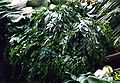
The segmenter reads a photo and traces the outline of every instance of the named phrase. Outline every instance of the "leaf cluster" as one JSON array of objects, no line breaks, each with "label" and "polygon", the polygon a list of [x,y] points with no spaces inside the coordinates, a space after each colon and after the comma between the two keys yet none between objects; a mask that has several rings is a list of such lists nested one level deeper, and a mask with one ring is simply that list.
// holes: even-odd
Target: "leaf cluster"
[{"label": "leaf cluster", "polygon": [[75,75],[79,75],[79,73],[85,73],[89,71],[94,71],[96,65],[103,65],[103,63],[107,50],[109,44],[111,40],[109,36],[110,32],[110,30],[108,34],[108,31],[110,28],[106,23],[94,20],[95,19],[90,18],[84,14],[86,12],[82,11],[79,11],[79,13],[76,9],[79,8],[83,8],[78,6],[77,8],[76,7],[77,6],[73,3],[69,3],[68,5],[58,5],[56,6],[52,9],[46,8],[38,12],[34,13],[30,19],[30,21],[23,25],[16,25],[19,24],[19,20],[15,26],[15,24],[13,24],[9,25],[9,32],[13,32],[12,33],[9,39],[10,39],[11,46],[9,50],[10,54],[10,58],[11,64],[13,64],[16,70],[19,65],[20,71],[18,72],[14,72],[14,77],[21,78],[19,77],[23,76],[31,80],[36,77],[42,80],[42,82],[49,82],[56,83],[59,78],[60,81],[60,79],[64,80],[66,76],[65,77],[65,72],[69,72],[75,74]]}]

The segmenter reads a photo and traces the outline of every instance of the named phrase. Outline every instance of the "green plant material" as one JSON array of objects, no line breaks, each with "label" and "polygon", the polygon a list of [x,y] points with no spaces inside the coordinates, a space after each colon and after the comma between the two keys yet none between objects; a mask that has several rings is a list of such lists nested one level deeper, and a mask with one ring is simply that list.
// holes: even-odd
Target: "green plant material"
[{"label": "green plant material", "polygon": [[[49,82],[56,82],[60,78],[65,81],[65,72],[69,72],[74,74],[77,75],[80,73],[84,73],[90,71],[94,71],[94,67],[99,64],[99,65],[103,65],[104,60],[106,53],[106,48],[110,48],[105,44],[109,44],[111,40],[109,36],[107,35],[111,32],[108,33],[109,28],[105,23],[98,21],[95,20],[86,16],[84,11],[80,11],[79,12],[75,9],[80,8],[82,9],[82,7],[79,7],[81,5],[75,6],[74,4],[78,5],[76,4],[78,3],[67,3],[69,4],[58,6],[60,5],[56,5],[53,9],[46,9],[46,8],[40,11],[33,14],[32,17],[28,23],[23,25],[17,25],[18,24],[22,21],[18,21],[16,25],[15,25],[13,24],[12,23],[9,27],[9,31],[12,32],[11,36],[9,37],[10,39],[11,46],[9,50],[10,54],[9,59],[10,57],[11,64],[13,64],[15,69],[19,66],[21,69],[21,73],[18,77],[14,71],[14,77],[18,78],[22,75],[31,80],[35,76],[37,75],[42,81],[42,82],[46,82],[46,78],[48,83]],[[52,77],[50,76],[55,75]],[[53,80],[50,79],[55,79]]]},{"label": "green plant material", "polygon": [[[10,7],[8,7],[8,5],[9,3],[4,1],[0,1],[0,21],[4,21],[3,20],[7,15],[11,10],[12,12],[12,8]],[[5,20],[7,21],[7,19]],[[7,23],[8,22],[6,22],[6,23]]]},{"label": "green plant material", "polygon": [[[112,83],[108,81],[101,78],[96,77],[90,73],[86,73],[88,74],[80,74],[80,76],[78,77],[74,76],[74,75],[70,74],[70,77],[74,80],[70,80],[64,83]],[[73,75],[74,77],[73,79]]]},{"label": "green plant material", "polygon": [[120,82],[120,68],[116,68],[118,69],[114,69],[113,76],[115,80],[119,80]]},{"label": "green plant material", "polygon": [[10,6],[10,3],[3,0],[4,1],[0,1],[0,21],[1,21],[7,24],[8,23],[16,23],[20,21],[22,19],[28,19],[26,18],[31,16],[29,14],[25,14],[22,10],[14,10],[16,9],[12,6]]},{"label": "green plant material", "polygon": [[114,44],[119,51],[120,51],[120,36],[116,37],[115,38]]},{"label": "green plant material", "polygon": [[48,0],[28,0],[27,2],[27,6],[37,7],[44,6],[48,6]]},{"label": "green plant material", "polygon": [[[13,73],[14,77],[18,78],[22,76],[23,75],[29,79],[33,79],[35,75],[38,75],[41,80],[45,81],[45,80],[50,78],[49,76],[52,75],[56,76],[56,78],[51,78],[56,80],[57,80],[59,76],[63,77],[65,72],[67,71],[71,71],[71,73],[79,74],[80,72],[82,73],[86,72],[91,69],[92,72],[94,70],[93,66],[100,63],[104,61],[105,52],[104,43],[100,43],[102,42],[97,40],[101,40],[101,36],[106,39],[108,37],[104,34],[108,34],[107,33],[104,26],[107,24],[102,23],[100,24],[94,20],[87,17],[85,17],[85,12],[78,13],[76,9],[77,9],[74,5],[74,3],[71,3],[67,5],[57,6],[51,10],[47,9],[44,10],[40,12],[34,14],[28,23],[23,23],[26,19],[24,15],[20,12],[14,13],[14,11],[13,11],[6,15],[6,16],[11,24],[8,27],[9,32],[10,32],[9,36],[11,45],[12,45],[9,50],[10,52],[10,58],[11,64],[13,64],[15,69],[19,68],[22,70],[18,72],[22,73],[19,75],[14,71]],[[46,81],[51,81],[52,80],[48,80]],[[101,28],[103,27],[104,29]],[[53,73],[50,72],[52,71]]]},{"label": "green plant material", "polygon": [[101,78],[101,79],[94,76],[88,76],[88,83],[110,83],[110,82]]},{"label": "green plant material", "polygon": [[[24,15],[20,12],[22,11],[15,10],[14,7],[13,7],[9,5],[11,3],[4,1],[6,0],[0,0],[0,43],[4,45],[1,45],[4,47],[0,48],[5,50],[0,50],[0,51],[4,51],[2,56],[2,53],[0,56],[1,56],[1,60],[3,61],[7,61],[9,65],[8,54],[9,56],[9,44],[10,46],[8,38],[9,37],[14,34],[13,32],[9,32],[8,27],[9,27],[9,25],[13,26],[26,24],[28,20],[27,18],[29,15],[24,14]],[[18,30],[16,29],[18,28],[9,28],[10,29],[14,31]],[[22,23],[21,21],[22,19]]]},{"label": "green plant material", "polygon": [[63,4],[69,1],[67,0],[50,0],[51,3],[58,4]]},{"label": "green plant material", "polygon": [[[92,6],[92,8],[87,11],[89,16],[94,17],[94,18],[102,21],[106,20],[104,21],[108,22],[111,27],[113,31],[112,35],[114,36],[113,41],[113,43],[116,39],[116,38],[120,36],[120,18],[119,20],[120,16],[120,9],[119,4],[120,6],[120,1],[118,0],[102,0],[102,1],[97,3]],[[117,49],[119,51],[120,51],[118,47]],[[114,51],[113,53],[115,53]]]},{"label": "green plant material", "polygon": [[[21,11],[19,11],[12,10],[6,12],[10,14],[4,14],[7,15],[3,17],[2,13],[0,18],[1,18],[6,20],[7,18],[8,22],[4,21],[9,25],[5,26],[8,27],[9,34],[7,34],[10,44],[11,44],[8,50],[10,56],[9,57],[10,61],[13,66],[13,77],[15,80],[18,79],[23,76],[31,81],[32,81],[32,79],[36,77],[40,79],[44,83],[58,83],[58,79],[60,81],[66,80],[66,73],[64,72],[69,72],[74,74],[77,76],[81,73],[85,73],[91,70],[91,72],[95,70],[94,66],[99,65],[103,65],[104,60],[105,56],[109,50],[107,49],[110,48],[114,48],[113,46],[110,27],[104,22],[98,21],[90,17],[87,13],[86,7],[85,9],[80,3],[74,2],[75,3],[71,2],[70,3],[66,3],[66,5],[57,5],[53,8],[44,8],[39,10],[41,11],[33,13],[32,17],[27,15],[21,14]],[[6,9],[2,10],[3,6],[0,11],[4,12]]]}]

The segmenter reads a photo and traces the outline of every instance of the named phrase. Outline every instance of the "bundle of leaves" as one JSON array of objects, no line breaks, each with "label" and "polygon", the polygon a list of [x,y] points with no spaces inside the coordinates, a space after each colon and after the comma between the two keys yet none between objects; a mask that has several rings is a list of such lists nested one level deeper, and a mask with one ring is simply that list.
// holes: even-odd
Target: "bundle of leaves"
[{"label": "bundle of leaves", "polygon": [[80,74],[79,77],[74,76],[76,75],[69,74],[72,80],[70,80],[64,83],[116,83],[112,81],[111,82],[105,79],[101,78],[99,78],[93,75],[93,74],[89,72],[85,74]]},{"label": "bundle of leaves", "polygon": [[109,51],[108,55],[109,54],[115,53],[120,51],[120,44],[119,46],[120,42],[119,43],[120,39],[120,19],[119,21],[120,15],[120,0],[102,0],[101,2],[97,2],[91,6],[89,5],[87,6],[88,8],[87,14],[91,17],[94,17],[92,18],[96,19],[100,21],[104,21],[108,22],[112,29],[113,30],[112,33],[114,45],[116,45],[116,51]]},{"label": "bundle of leaves", "polygon": [[[25,12],[21,10],[15,10],[15,7],[11,6],[10,4],[9,1],[5,1],[5,0],[0,0],[0,47],[1,49],[0,49],[0,62],[2,62],[2,65],[3,65],[3,70],[1,71],[2,73],[1,73],[1,78],[3,76],[3,78],[5,78],[5,76],[10,76],[10,77],[8,77],[7,82],[9,79],[11,79],[11,76],[10,75],[11,75],[11,73],[8,73],[8,72],[11,72],[11,67],[9,66],[9,60],[8,59],[9,56],[8,55],[9,55],[9,51],[8,50],[9,50],[9,46],[10,44],[9,43],[8,37],[11,37],[11,35],[13,35],[13,33],[14,31],[11,32],[8,30],[9,29],[9,24],[10,26],[13,25],[15,26],[18,25],[20,26],[27,23],[28,22],[28,18],[30,15],[26,14],[26,11]],[[7,75],[3,75],[4,72],[2,72],[2,71],[6,71],[6,68],[7,68],[7,70],[10,70],[7,72],[8,74]],[[4,82],[4,79],[1,79],[2,81],[1,82]],[[15,28],[11,30],[15,30],[16,31],[16,29]],[[5,79],[5,83],[6,83],[6,79]],[[7,63],[8,65],[5,65]],[[13,70],[14,73],[14,70]],[[5,69],[5,70],[4,70]]]},{"label": "bundle of leaves", "polygon": [[[47,81],[47,83],[59,83],[58,80],[64,80],[65,78],[65,72],[69,72],[77,76],[81,73],[85,73],[89,71],[94,71],[96,66],[99,66],[104,64],[105,55],[107,54],[107,49],[113,47],[111,34],[111,30],[107,23],[95,20],[87,16],[87,15],[80,5],[75,3],[69,3],[65,5],[57,5],[53,8],[45,8],[41,9],[41,11],[34,13],[30,19],[30,21],[28,21],[24,24],[23,25],[24,19],[19,20],[18,22],[14,23],[9,24],[8,28],[10,33],[9,38],[11,46],[10,45],[9,52],[10,56],[9,56],[11,63],[14,67],[13,77],[16,79],[20,79],[20,77],[25,76],[23,77],[30,79],[28,80],[32,80],[32,78],[36,78],[41,79],[43,83]],[[12,19],[13,21],[14,22],[14,19]]]},{"label": "bundle of leaves", "polygon": [[8,4],[10,3],[0,0],[0,49],[1,47],[0,52],[0,58],[1,56],[0,61],[2,62],[3,61],[7,61],[5,59],[6,55],[5,57],[5,51],[4,53],[7,41],[7,37],[6,37],[8,32],[7,27],[6,27],[9,21],[9,19],[7,17],[8,13],[9,15],[11,10],[12,12],[12,7],[8,7]]}]

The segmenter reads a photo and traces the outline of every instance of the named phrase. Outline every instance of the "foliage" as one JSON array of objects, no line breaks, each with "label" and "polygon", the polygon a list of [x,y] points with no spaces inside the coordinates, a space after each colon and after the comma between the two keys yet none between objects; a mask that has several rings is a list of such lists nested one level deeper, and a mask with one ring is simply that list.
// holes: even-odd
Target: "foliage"
[{"label": "foliage", "polygon": [[37,7],[42,6],[47,6],[48,4],[48,0],[28,0],[27,2],[27,6]]},{"label": "foliage", "polygon": [[[120,35],[120,19],[119,21],[120,15],[120,5],[119,7],[120,4],[120,0],[103,0],[100,2],[98,2],[93,5],[87,12],[89,16],[91,16],[96,19],[101,21],[105,21],[108,22],[111,27],[113,31],[112,30],[112,35],[114,38],[113,37],[113,42],[115,42],[115,44],[117,40],[117,45],[116,43],[117,48],[116,46],[117,51],[120,51],[119,46],[120,41],[119,43],[120,39],[119,40]],[[114,51],[113,53],[115,53]]]},{"label": "foliage", "polygon": [[73,76],[75,75],[70,74],[71,79],[72,79],[74,80],[70,80],[64,83],[110,83],[110,82],[101,78],[101,79],[97,77],[96,78],[93,74],[89,73],[86,73],[88,74],[80,74],[80,76],[79,77]]},{"label": "foliage", "polygon": [[[118,50],[115,51],[110,51],[112,52],[108,51],[111,52],[108,54],[116,53],[114,52],[118,52],[120,51],[119,46],[120,41],[119,43],[120,39],[119,40],[120,35],[120,19],[119,21],[120,15],[120,5],[119,7],[120,3],[120,0],[101,0],[99,3],[97,0],[97,2],[93,4],[89,4],[88,2],[88,4],[84,4],[83,6],[85,10],[85,11],[88,16],[100,21],[104,21],[108,22],[108,23],[112,29],[113,30],[112,33],[114,45],[116,45],[116,49]],[[116,43],[117,41],[117,45]]]},{"label": "foliage", "polygon": [[[2,14],[1,15],[0,17],[5,19],[6,27],[8,28],[9,33],[7,33],[7,36],[10,41],[9,50],[8,48],[10,62],[13,66],[13,78],[18,79],[22,77],[28,78],[30,80],[34,80],[31,78],[35,78],[41,79],[43,83],[55,83],[59,83],[58,80],[60,81],[62,80],[66,80],[67,76],[66,77],[66,72],[69,72],[74,74],[79,77],[79,73],[85,73],[91,70],[91,72],[94,71],[96,66],[103,65],[104,63],[105,56],[108,52],[116,50],[114,47],[111,33],[112,31],[106,22],[102,21],[96,20],[96,18],[92,17],[88,13],[88,9],[86,9],[86,7],[79,3],[75,2],[69,2],[71,3],[61,4],[55,5],[55,7],[51,9],[52,8],[46,8],[40,9],[40,11],[39,12],[35,12],[32,16],[24,14],[22,11],[17,11],[13,9],[9,11],[1,8]],[[2,12],[6,12],[8,13],[3,14]],[[7,18],[8,21],[6,21]]]},{"label": "foliage", "polygon": [[112,68],[113,67],[108,66],[104,66],[103,69],[103,70],[98,69],[94,74],[93,76],[93,74],[89,72],[85,74],[80,74],[78,77],[68,72],[67,73],[69,76],[69,80],[68,80],[64,83],[119,83],[120,81],[120,68],[114,69],[114,72]]},{"label": "foliage", "polygon": [[69,76],[70,77],[69,80],[68,80],[64,83],[119,83],[120,81],[120,68],[114,69],[114,72],[112,68],[113,67],[108,66],[104,66],[103,69],[103,70],[98,69],[94,74],[93,76],[93,74],[89,72],[85,74],[80,74],[78,77],[72,74],[67,72],[67,73]]},{"label": "foliage", "polygon": [[71,78],[72,79],[65,82],[66,83],[119,83],[120,81],[109,81],[105,79],[101,78],[99,78],[95,76],[91,73],[84,74],[80,74],[79,77],[76,77],[76,76],[69,73],[69,74]]},{"label": "foliage", "polygon": [[6,26],[8,21],[9,22],[8,18],[7,20],[7,13],[8,15],[10,10],[11,10],[10,6],[9,8],[7,7],[8,3],[3,1],[0,1],[0,58],[1,56],[0,61],[7,61],[5,59],[6,55],[5,57],[6,52],[4,52],[5,50],[6,45],[7,41],[7,38],[5,34],[7,34],[7,31],[8,33]]},{"label": "foliage", "polygon": [[[75,3],[69,3],[65,5],[56,5],[53,9],[45,8],[39,12],[34,13],[29,21],[24,24],[20,25],[21,21],[19,19],[19,21],[8,26],[9,31],[11,36],[9,37],[11,45],[9,49],[10,55],[9,59],[10,57],[11,64],[13,64],[15,69],[20,68],[20,69],[19,73],[14,71],[14,77],[20,78],[18,77],[24,76],[31,80],[36,77],[41,78],[42,82],[46,82],[47,78],[47,82],[58,83],[57,80],[60,78],[65,79],[65,72],[69,72],[74,74],[77,75],[80,73],[84,73],[90,71],[94,71],[95,66],[99,65],[103,65],[104,58],[106,54],[107,50],[106,48],[110,48],[111,46],[109,47],[111,40],[109,34],[111,33],[109,29],[111,28],[106,24],[106,23],[94,20],[94,19],[88,17],[79,4]],[[76,9],[80,8],[80,10],[79,11]],[[23,18],[22,23],[24,20]]]},{"label": "foliage", "polygon": [[116,68],[118,69],[114,69],[114,71],[113,75],[115,80],[119,80],[120,82],[120,68]]},{"label": "foliage", "polygon": [[69,1],[67,0],[50,0],[51,3],[56,4],[63,4]]},{"label": "foliage", "polygon": [[[9,59],[8,61],[9,54],[9,50],[8,52],[9,48],[9,44],[10,46],[8,38],[9,37],[13,34],[13,32],[9,32],[8,30],[8,26],[12,24],[12,25],[16,26],[17,25],[23,25],[22,21],[23,23],[24,21],[24,25],[25,23],[28,19],[27,20],[27,16],[30,16],[28,15],[27,15],[23,12],[20,10],[15,10],[15,8],[9,5],[11,3],[4,1],[6,0],[0,0],[0,44],[1,44],[0,48],[1,46],[0,53],[2,50],[3,54],[0,54],[1,60],[3,61],[7,61],[7,64],[9,64]],[[17,30],[15,28],[12,30]],[[9,79],[11,78],[10,76]],[[19,24],[18,22],[19,20]],[[7,48],[6,46],[7,44]],[[10,68],[9,70],[11,70]]]},{"label": "foliage", "polygon": [[117,37],[116,35],[115,39],[114,44],[119,51],[120,51],[120,36]]}]

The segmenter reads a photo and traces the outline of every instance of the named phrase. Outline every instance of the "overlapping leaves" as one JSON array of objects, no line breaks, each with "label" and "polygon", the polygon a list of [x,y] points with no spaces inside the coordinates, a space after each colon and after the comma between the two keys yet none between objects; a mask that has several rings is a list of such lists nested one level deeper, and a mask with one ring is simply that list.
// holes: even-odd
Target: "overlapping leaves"
[{"label": "overlapping leaves", "polygon": [[[10,60],[13,65],[17,68],[18,65],[22,71],[18,71],[21,73],[18,77],[22,75],[30,79],[37,75],[43,82],[47,81],[48,82],[56,83],[56,79],[57,81],[60,75],[60,78],[64,77],[65,73],[66,72],[70,72],[76,75],[90,71],[94,71],[94,68],[97,64],[102,65],[107,51],[106,48],[110,48],[112,44],[110,43],[111,41],[110,32],[108,33],[109,28],[105,23],[98,21],[95,20],[84,15],[84,11],[77,12],[79,11],[73,10],[75,9],[73,5],[69,3],[69,7],[68,5],[59,5],[52,9],[46,9],[46,8],[40,12],[35,12],[30,21],[23,25],[17,25],[11,24],[9,27],[9,31],[12,32],[10,39],[10,42],[12,46],[10,48]],[[106,47],[103,45],[108,44],[109,46],[106,45]],[[53,75],[55,76],[53,77],[49,77]],[[53,79],[55,80],[50,80]]]}]

